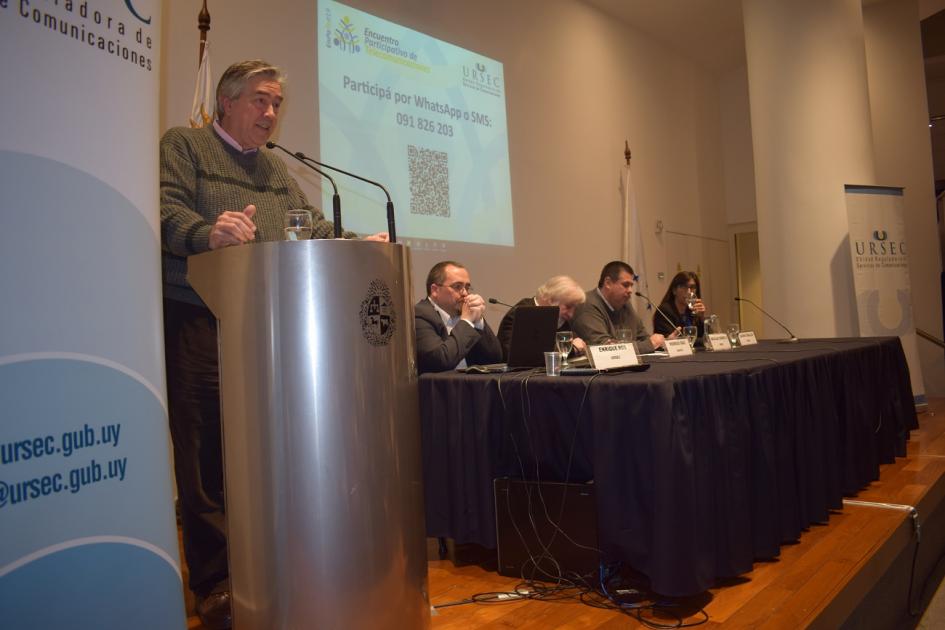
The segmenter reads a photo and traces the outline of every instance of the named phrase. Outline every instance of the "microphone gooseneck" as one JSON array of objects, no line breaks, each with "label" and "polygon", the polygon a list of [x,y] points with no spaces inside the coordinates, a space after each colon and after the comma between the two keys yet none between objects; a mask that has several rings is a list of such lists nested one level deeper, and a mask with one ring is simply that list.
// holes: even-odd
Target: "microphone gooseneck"
[{"label": "microphone gooseneck", "polygon": [[355,174],[337,167],[332,166],[321,162],[310,157],[301,152],[297,152],[295,155],[298,159],[341,173],[373,185],[381,189],[384,193],[387,199],[386,207],[389,238],[391,243],[396,243],[396,233],[394,207],[391,197],[387,189],[381,184],[375,181]]},{"label": "microphone gooseneck", "polygon": [[333,210],[334,238],[342,238],[343,233],[341,215],[341,204],[337,186],[332,177],[323,171],[308,163],[300,153],[294,153],[282,146],[274,142],[270,141],[266,143],[266,148],[272,149],[277,148],[299,161],[308,168],[318,173],[324,177],[331,183],[333,190],[332,204]]},{"label": "microphone gooseneck", "polygon": [[798,337],[792,333],[792,332],[788,327],[750,299],[737,296],[733,298],[737,302],[746,302],[750,304],[776,323],[787,332],[790,337],[787,339],[779,340],[780,343],[794,343],[799,341]]},{"label": "microphone gooseneck", "polygon": [[678,328],[676,324],[657,306],[645,295],[639,292],[635,292],[635,296],[636,295],[646,300],[670,325],[673,330]]},{"label": "microphone gooseneck", "polygon": [[489,297],[487,301],[491,304],[503,305],[509,308],[514,308],[514,306],[501,301],[493,297]]}]

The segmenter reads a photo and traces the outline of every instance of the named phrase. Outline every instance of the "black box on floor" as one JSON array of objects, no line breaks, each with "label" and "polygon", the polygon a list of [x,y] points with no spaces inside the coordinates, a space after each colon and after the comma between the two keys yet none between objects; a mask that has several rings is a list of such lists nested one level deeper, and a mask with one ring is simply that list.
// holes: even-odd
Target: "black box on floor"
[{"label": "black box on floor", "polygon": [[503,478],[494,479],[494,488],[498,555],[498,573],[505,576],[549,581],[573,573],[596,576],[599,564],[596,501],[593,484],[569,484],[549,482],[528,482]]}]

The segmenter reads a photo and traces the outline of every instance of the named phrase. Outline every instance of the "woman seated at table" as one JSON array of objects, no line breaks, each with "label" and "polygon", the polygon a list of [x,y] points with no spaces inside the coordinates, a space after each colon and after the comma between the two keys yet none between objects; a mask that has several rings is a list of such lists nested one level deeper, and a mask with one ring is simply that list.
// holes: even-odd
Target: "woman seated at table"
[{"label": "woman seated at table", "polygon": [[[506,314],[501,321],[497,334],[497,338],[501,344],[504,358],[508,360],[513,325],[516,309],[521,306],[559,306],[558,331],[571,331],[570,322],[574,315],[577,306],[585,301],[585,294],[582,288],[570,276],[560,275],[549,279],[537,289],[534,297],[524,298],[515,304]],[[586,344],[579,338],[573,338],[573,353],[582,354],[586,351]]]},{"label": "woman seated at table", "polygon": [[[693,271],[681,271],[674,276],[660,305],[660,310],[673,322],[673,326],[657,312],[653,314],[653,332],[668,335],[672,333],[674,329],[692,325],[698,327],[698,337],[702,337],[704,333],[704,319],[706,308],[701,298],[701,290],[698,277]],[[691,308],[690,305],[690,291],[692,291]]]}]

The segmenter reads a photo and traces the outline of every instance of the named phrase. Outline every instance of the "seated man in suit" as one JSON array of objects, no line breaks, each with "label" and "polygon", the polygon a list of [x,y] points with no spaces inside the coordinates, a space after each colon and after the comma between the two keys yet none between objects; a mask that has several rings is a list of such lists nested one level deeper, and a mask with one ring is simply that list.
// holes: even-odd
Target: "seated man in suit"
[{"label": "seated man in suit", "polygon": [[[559,306],[558,331],[571,331],[571,321],[576,311],[577,307],[585,301],[585,295],[583,290],[570,276],[560,275],[549,279],[537,289],[534,297],[523,298],[510,309],[502,319],[497,335],[503,351],[503,355],[507,361],[516,311],[521,306]],[[584,341],[575,335],[573,342],[573,351],[578,354],[583,354],[586,348]]]},{"label": "seated man in suit", "polygon": [[502,360],[501,346],[484,318],[485,302],[480,295],[473,293],[468,271],[461,264],[451,261],[443,261],[433,266],[426,279],[427,297],[416,304],[415,311],[416,341],[419,373],[445,371],[469,365],[496,363]]},{"label": "seated man in suit", "polygon": [[579,307],[572,322],[572,326],[575,336],[581,337],[589,345],[598,345],[616,341],[618,329],[628,329],[638,354],[649,353],[664,345],[665,337],[661,334],[648,335],[642,320],[635,312],[630,303],[630,298],[633,294],[634,278],[634,271],[627,263],[620,261],[611,261],[602,270],[597,288],[586,292],[586,302]]}]

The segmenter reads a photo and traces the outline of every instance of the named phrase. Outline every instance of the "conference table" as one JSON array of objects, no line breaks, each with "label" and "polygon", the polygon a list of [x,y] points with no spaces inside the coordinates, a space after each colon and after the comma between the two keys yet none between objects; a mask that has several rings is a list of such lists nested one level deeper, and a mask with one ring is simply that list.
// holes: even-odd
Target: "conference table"
[{"label": "conference table", "polygon": [[794,343],[764,342],[727,351],[699,351],[691,357],[645,357],[646,371],[550,377],[539,370],[482,375],[453,372],[423,375],[419,378],[427,535],[496,548],[493,479],[500,477],[529,480],[595,484],[599,548],[604,562],[624,562],[648,577],[653,591],[672,597],[704,592],[719,580],[751,571],[753,560],[775,558],[782,544],[797,540],[808,525],[826,522],[830,511],[878,477],[879,466],[905,454],[905,442],[917,423],[906,360],[898,338],[809,339]]}]

